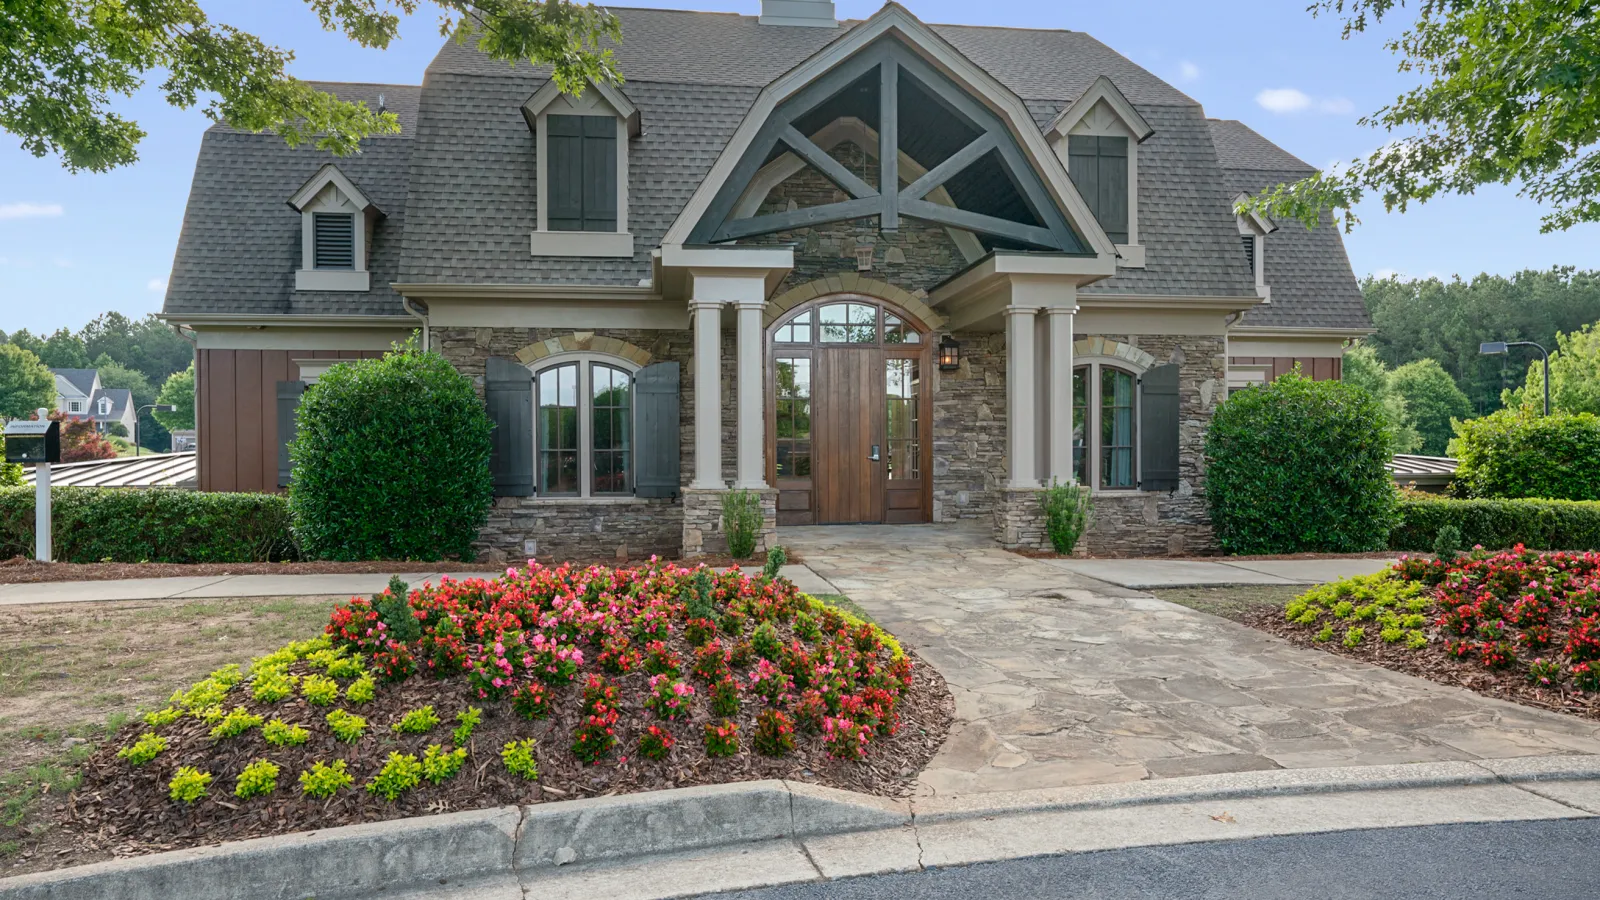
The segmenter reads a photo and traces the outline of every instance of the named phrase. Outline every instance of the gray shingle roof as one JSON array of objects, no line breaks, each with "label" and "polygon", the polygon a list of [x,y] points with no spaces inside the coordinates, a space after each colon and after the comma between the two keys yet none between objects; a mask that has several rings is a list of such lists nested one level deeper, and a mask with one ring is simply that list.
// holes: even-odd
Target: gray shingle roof
[{"label": "gray shingle roof", "polygon": [[81,393],[87,397],[93,392],[97,374],[97,369],[63,368],[51,368],[50,371],[59,378],[64,380]]},{"label": "gray shingle roof", "polygon": [[[90,399],[88,410],[95,421],[104,422],[117,421],[122,419],[132,401],[131,389],[103,388],[95,393]],[[108,398],[113,402],[110,411],[102,416],[99,412],[99,402],[102,397]]]},{"label": "gray shingle roof", "polygon": [[[650,254],[703,178],[764,86],[848,31],[853,21],[836,30],[759,25],[754,16],[619,8],[625,40],[615,49],[627,96],[641,111],[644,133],[630,145],[629,224],[636,243],[632,260],[531,257],[527,244],[536,222],[534,141],[519,106],[549,80],[545,69],[490,60],[471,46],[447,40],[428,68],[423,86],[328,85],[338,95],[373,101],[380,90],[402,120],[402,135],[372,139],[357,157],[338,159],[310,148],[287,149],[277,137],[214,126],[203,142],[167,301],[166,312],[400,314],[390,282],[634,284],[651,275]],[[1041,129],[1103,74],[1108,76],[1156,129],[1140,148],[1139,225],[1148,260],[1146,269],[1125,269],[1090,292],[1249,297],[1254,291],[1229,207],[1238,170],[1305,165],[1237,123],[1207,123],[1197,102],[1082,32],[934,25],[933,30],[1020,96]],[[373,235],[373,292],[306,294],[292,290],[299,253],[299,220],[284,202],[319,166],[331,159],[388,214]],[[1252,315],[1252,324],[1277,315],[1310,324],[1348,324],[1347,296],[1324,312],[1319,294],[1298,309]],[[1336,258],[1308,259],[1318,285],[1355,283],[1339,245]],[[1314,256],[1328,242],[1319,236],[1304,246]]]}]

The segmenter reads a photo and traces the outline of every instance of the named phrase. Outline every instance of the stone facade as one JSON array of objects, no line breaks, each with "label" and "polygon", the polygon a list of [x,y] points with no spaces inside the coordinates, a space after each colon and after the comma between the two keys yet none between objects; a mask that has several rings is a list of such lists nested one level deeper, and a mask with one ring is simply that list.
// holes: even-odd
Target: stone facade
[{"label": "stone facade", "polygon": [[954,372],[935,372],[933,439],[933,522],[946,522],[996,516],[995,493],[1005,485],[1006,396],[1005,387],[1006,356],[1003,336],[996,333],[960,333],[952,336],[961,344],[961,366]]},{"label": "stone facade", "polygon": [[[728,552],[727,540],[722,525],[722,502],[728,491],[688,489],[683,492],[681,509],[682,533],[682,555],[687,558],[703,555],[720,555]],[[756,545],[756,553],[758,557],[778,544],[776,511],[778,494],[776,490],[764,490],[759,492],[762,515],[762,530]]]},{"label": "stone facade", "polygon": [[549,498],[497,497],[476,545],[485,551],[479,557],[517,562],[533,558],[549,563],[567,560],[637,560],[655,556],[678,559],[682,550],[684,506],[669,499],[612,498]]},{"label": "stone facade", "polygon": [[1006,549],[1037,550],[1050,550],[1051,546],[1046,529],[1042,500],[1043,489],[1019,489],[1004,488],[994,492],[992,504],[996,538]]}]

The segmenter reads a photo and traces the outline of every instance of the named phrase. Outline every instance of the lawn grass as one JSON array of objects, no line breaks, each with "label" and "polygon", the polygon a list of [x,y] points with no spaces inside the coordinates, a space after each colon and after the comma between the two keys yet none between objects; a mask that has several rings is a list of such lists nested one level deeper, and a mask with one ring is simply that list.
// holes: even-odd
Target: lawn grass
[{"label": "lawn grass", "polygon": [[1234,621],[1243,622],[1247,615],[1266,607],[1283,608],[1289,600],[1306,591],[1308,587],[1295,585],[1235,585],[1231,586],[1164,588],[1153,589],[1149,592],[1164,600]]},{"label": "lawn grass", "polygon": [[175,686],[189,685],[227,663],[243,664],[288,642],[322,631],[334,602],[329,598],[257,598],[184,602],[145,601],[0,607],[0,870],[46,827],[41,801],[70,792],[78,781],[77,767],[105,737],[142,712],[162,706]]},{"label": "lawn grass", "polygon": [[811,596],[815,599],[867,622],[876,623],[872,616],[855,602],[843,594],[813,594]]}]

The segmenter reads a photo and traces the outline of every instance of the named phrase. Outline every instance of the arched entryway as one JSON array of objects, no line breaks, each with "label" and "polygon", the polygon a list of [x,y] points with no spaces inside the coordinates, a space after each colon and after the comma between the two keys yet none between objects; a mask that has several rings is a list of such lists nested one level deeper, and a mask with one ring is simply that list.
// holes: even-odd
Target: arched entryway
[{"label": "arched entryway", "polygon": [[932,338],[927,326],[898,305],[862,294],[833,294],[789,309],[767,329],[768,478],[778,490],[778,524],[917,523],[931,521]]}]

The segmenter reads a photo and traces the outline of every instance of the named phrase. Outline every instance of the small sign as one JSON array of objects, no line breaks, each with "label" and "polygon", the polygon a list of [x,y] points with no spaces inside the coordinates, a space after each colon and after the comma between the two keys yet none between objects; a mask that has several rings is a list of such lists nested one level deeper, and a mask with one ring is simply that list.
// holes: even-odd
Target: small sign
[{"label": "small sign", "polygon": [[11,463],[34,464],[60,462],[60,451],[59,422],[46,420],[31,421],[18,419],[6,423],[4,431],[5,460]]}]

